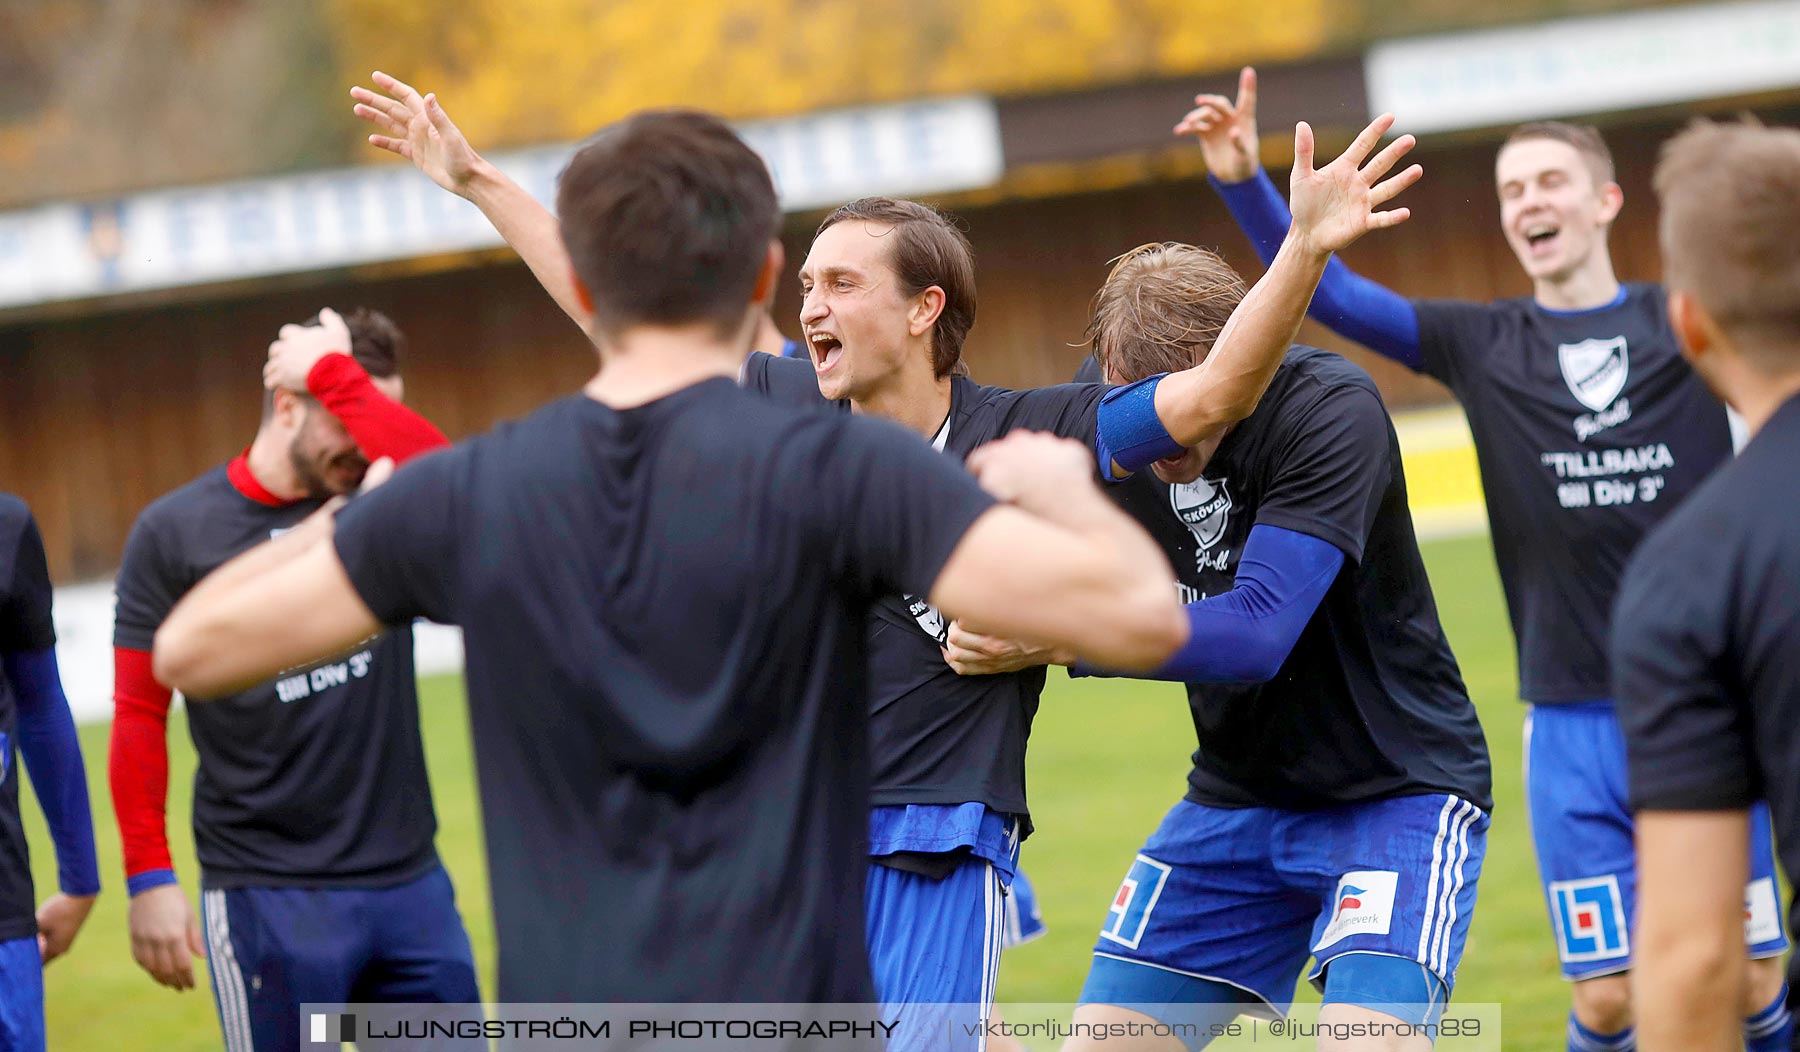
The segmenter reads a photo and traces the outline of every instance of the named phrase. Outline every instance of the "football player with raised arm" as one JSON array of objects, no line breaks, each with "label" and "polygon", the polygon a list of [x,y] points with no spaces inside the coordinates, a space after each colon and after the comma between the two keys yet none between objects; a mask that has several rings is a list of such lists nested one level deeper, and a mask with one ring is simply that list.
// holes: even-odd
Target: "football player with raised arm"
[{"label": "football player with raised arm", "polygon": [[[1611,607],[1627,561],[1643,536],[1732,454],[1727,415],[1679,353],[1661,285],[1620,282],[1609,254],[1609,230],[1625,204],[1605,142],[1592,127],[1545,121],[1514,130],[1495,158],[1495,180],[1503,234],[1532,286],[1532,295],[1488,303],[1407,299],[1333,262],[1322,279],[1309,313],[1342,335],[1446,384],[1462,404],[1473,435],[1496,558],[1518,649],[1520,693],[1530,707],[1526,725],[1527,802],[1540,873],[1565,978],[1572,983],[1569,1052],[1629,1052],[1633,1042],[1629,987],[1636,880],[1624,747],[1607,675],[1606,647]],[[1197,135],[1215,186],[1261,256],[1268,260],[1286,222],[1286,205],[1258,164],[1255,73],[1244,69],[1237,99],[1203,95],[1175,131]],[[1751,975],[1741,1007],[1749,1052],[1786,1048],[1790,1033],[1779,958],[1788,946],[1775,893],[1773,851],[1766,813],[1753,813],[1745,943]]]},{"label": "football player with raised arm", "polygon": [[[1379,153],[1373,147],[1390,122],[1378,119],[1336,162],[1296,173],[1295,192],[1303,204],[1282,255],[1207,363],[1125,389],[1075,384],[1020,392],[976,383],[966,377],[961,350],[977,313],[975,272],[969,243],[954,222],[924,204],[870,197],[845,205],[823,220],[800,272],[808,363],[752,356],[742,372],[743,385],[790,405],[836,407],[894,420],[960,461],[986,442],[1018,429],[1041,430],[1076,439],[1093,451],[1096,472],[1113,479],[1143,467],[1182,442],[1199,442],[1249,413],[1303,316],[1306,300],[1329,255],[1367,231],[1404,221],[1407,210],[1376,211],[1419,176],[1416,166],[1383,178],[1412,143],[1404,137]],[[1026,742],[1045,677],[1040,667],[983,676],[960,664],[957,624],[917,592],[885,596],[869,622],[874,781],[869,825],[868,932],[878,994],[889,1005],[965,1004],[971,1030],[988,1014],[1019,843],[1031,830],[1024,783]],[[378,74],[379,92],[356,88],[357,112],[383,130],[371,141],[412,159],[440,185],[477,203],[574,320],[587,329],[591,317],[573,294],[553,217],[471,148],[434,98]],[[915,1012],[894,1040],[897,1049],[941,1047],[945,1030]],[[1300,128],[1296,138],[1310,160],[1310,129]]]}]

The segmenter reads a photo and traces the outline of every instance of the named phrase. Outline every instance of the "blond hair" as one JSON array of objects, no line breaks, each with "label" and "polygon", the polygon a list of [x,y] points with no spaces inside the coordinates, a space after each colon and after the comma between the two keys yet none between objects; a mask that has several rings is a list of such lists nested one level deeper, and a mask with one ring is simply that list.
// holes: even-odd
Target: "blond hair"
[{"label": "blond hair", "polygon": [[1244,280],[1216,253],[1181,242],[1146,243],[1114,259],[1111,271],[1094,299],[1087,334],[1096,359],[1111,380],[1129,383],[1152,374],[1185,370],[1204,360],[1231,315],[1248,291]]},{"label": "blond hair", "polygon": [[1800,339],[1800,179],[1800,129],[1764,127],[1753,120],[1722,123],[1699,119],[1664,145],[1653,182],[1661,204],[1660,235],[1668,287],[1693,294],[1727,333],[1739,342],[1792,344]]}]

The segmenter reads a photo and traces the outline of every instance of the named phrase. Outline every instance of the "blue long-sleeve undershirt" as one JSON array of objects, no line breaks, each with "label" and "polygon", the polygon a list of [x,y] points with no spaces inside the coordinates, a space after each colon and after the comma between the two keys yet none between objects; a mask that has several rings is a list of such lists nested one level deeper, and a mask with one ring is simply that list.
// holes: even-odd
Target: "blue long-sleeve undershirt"
[{"label": "blue long-sleeve undershirt", "polygon": [[[1138,678],[1198,683],[1262,683],[1276,676],[1344,564],[1344,554],[1336,546],[1309,535],[1261,523],[1252,527],[1239,560],[1233,590],[1186,605],[1191,634],[1182,648],[1162,667]],[[1108,675],[1078,664],[1074,673]]]},{"label": "blue long-sleeve undershirt", "polygon": [[[1410,300],[1353,272],[1334,255],[1329,261],[1307,312],[1332,330],[1414,370],[1423,369],[1417,314]],[[1234,184],[1210,180],[1240,227],[1244,230],[1265,265],[1272,262],[1291,224],[1291,213],[1267,172],[1259,168],[1255,177]]]},{"label": "blue long-sleeve undershirt", "polygon": [[76,729],[60,677],[53,647],[35,651],[8,652],[2,656],[5,675],[15,689],[20,753],[45,815],[57,857],[60,889],[66,894],[80,896],[98,894],[100,885],[86,776]]}]

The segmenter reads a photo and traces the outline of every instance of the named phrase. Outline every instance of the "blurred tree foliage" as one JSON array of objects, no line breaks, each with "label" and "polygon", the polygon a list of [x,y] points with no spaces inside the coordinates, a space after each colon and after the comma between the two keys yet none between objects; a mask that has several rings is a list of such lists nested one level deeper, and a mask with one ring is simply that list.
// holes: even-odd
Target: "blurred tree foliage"
[{"label": "blurred tree foliage", "polygon": [[377,67],[437,93],[478,145],[507,146],[579,138],[636,107],[695,105],[741,119],[963,91],[1013,95],[1229,69],[1244,62],[1280,63],[1324,52],[1354,52],[1370,39],[1447,28],[1652,5],[1669,0],[1524,0],[1480,7],[1463,0],[685,0],[433,0],[0,0],[0,202],[0,206],[336,164],[371,156],[359,144],[366,129],[350,115],[347,89]]},{"label": "blurred tree foliage", "polygon": [[345,75],[362,79],[377,68],[443,96],[447,107],[477,143],[522,143],[579,137],[635,108],[660,105],[699,106],[742,118],[969,91],[1006,95],[1211,70],[1252,59],[1277,61],[1307,54],[1321,45],[1326,0],[786,0],[688,0],[680,5],[591,0],[445,0],[429,5],[403,5],[384,0],[330,0]]},{"label": "blurred tree foliage", "polygon": [[325,106],[340,91],[332,39],[323,22],[323,7],[295,0],[5,0],[0,5],[0,172],[0,204],[73,197],[169,183],[219,179],[343,162],[350,153],[339,114]]}]

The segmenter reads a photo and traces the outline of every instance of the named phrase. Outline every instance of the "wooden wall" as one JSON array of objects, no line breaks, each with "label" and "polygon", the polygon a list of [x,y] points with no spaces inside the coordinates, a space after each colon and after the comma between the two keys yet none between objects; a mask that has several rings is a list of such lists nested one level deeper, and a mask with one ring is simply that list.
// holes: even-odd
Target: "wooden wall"
[{"label": "wooden wall", "polygon": [[[246,447],[260,418],[260,359],[280,323],[305,317],[322,305],[370,305],[390,312],[409,333],[408,400],[457,438],[576,388],[593,370],[591,351],[520,265],[509,263],[355,284],[344,278],[226,300],[0,328],[0,486],[29,500],[45,531],[53,573],[61,582],[110,574],[134,516],[147,502]],[[1067,380],[1085,352],[1079,344],[1090,296],[1105,274],[1108,258],[1146,241],[1176,239],[1216,247],[1251,276],[1262,270],[1205,182],[1191,180],[1055,199],[1010,202],[964,213],[978,257],[981,309],[966,352],[975,377],[986,382],[1028,387]],[[1411,295],[1487,298],[1530,291],[1500,236],[1491,173],[1494,145],[1485,142],[1420,153],[1427,179],[1406,195],[1416,217],[1401,229],[1371,236],[1346,257],[1354,269]],[[1654,280],[1658,275],[1649,173],[1667,124],[1613,132],[1628,205],[1612,239],[1616,263],[1623,278]],[[1444,391],[1402,369],[1351,350],[1374,371],[1395,407],[1442,400]],[[797,268],[817,216],[797,218],[788,231],[790,264]],[[791,334],[797,331],[797,287],[787,285],[776,316]],[[1336,349],[1347,347],[1311,324],[1302,338]]]}]

